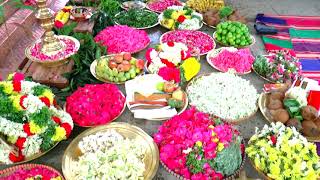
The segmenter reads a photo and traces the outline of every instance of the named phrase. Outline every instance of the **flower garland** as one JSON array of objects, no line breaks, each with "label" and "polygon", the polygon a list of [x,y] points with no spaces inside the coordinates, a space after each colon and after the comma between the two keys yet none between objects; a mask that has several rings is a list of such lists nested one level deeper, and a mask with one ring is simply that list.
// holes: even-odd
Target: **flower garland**
[{"label": "flower garland", "polygon": [[320,176],[320,159],[316,151],[316,145],[307,141],[295,128],[290,128],[279,122],[275,123],[272,123],[271,126],[265,125],[260,131],[256,128],[256,133],[251,137],[246,152],[257,168],[263,172],[269,177],[273,179],[299,179],[303,180],[316,179]]},{"label": "flower garland", "polygon": [[235,121],[241,118],[245,118],[254,113],[257,109],[257,104],[258,95],[257,91],[250,83],[250,82],[240,77],[230,73],[212,73],[212,74],[195,79],[187,88],[187,93],[191,104],[201,111],[211,114],[230,121]]},{"label": "flower garland", "polygon": [[0,151],[2,155],[0,158],[0,162],[9,163],[19,162],[38,153],[48,150],[56,143],[67,138],[70,134],[73,128],[73,124],[71,116],[62,110],[59,110],[55,107],[56,103],[54,99],[54,95],[48,87],[34,82],[25,80],[23,74],[15,73],[10,75],[6,81],[0,81],[0,106],[2,107],[0,110],[0,133],[4,134],[9,142],[15,145],[19,150],[19,156],[14,155],[3,146],[0,147]]},{"label": "flower garland", "polygon": [[52,171],[49,169],[42,167],[35,167],[30,169],[20,168],[8,176],[2,179],[5,180],[36,180],[40,179],[47,180],[62,180],[62,177],[57,174],[57,173]]},{"label": "flower garland", "polygon": [[222,179],[227,176],[231,175],[239,168],[242,161],[242,155],[244,152],[244,146],[241,142],[238,131],[235,130],[231,125],[222,123],[218,118],[214,121],[210,119],[209,115],[198,111],[193,107],[181,114],[176,116],[169,120],[159,127],[159,131],[154,136],[154,140],[158,145],[160,152],[160,160],[172,171],[188,179],[205,179],[209,178],[216,179]]},{"label": "flower garland", "polygon": [[165,80],[170,81],[172,80],[177,83],[183,83],[192,79],[200,71],[201,65],[197,59],[191,56],[186,45],[182,43],[169,41],[171,42],[164,43],[159,45],[155,48],[151,48],[147,50],[146,55],[145,55],[148,62],[148,70],[152,73],[156,73],[161,76]]}]

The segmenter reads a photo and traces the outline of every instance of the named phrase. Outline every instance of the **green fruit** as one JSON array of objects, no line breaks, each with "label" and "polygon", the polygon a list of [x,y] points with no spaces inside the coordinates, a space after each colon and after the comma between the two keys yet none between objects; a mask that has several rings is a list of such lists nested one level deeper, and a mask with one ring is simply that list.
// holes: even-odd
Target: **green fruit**
[{"label": "green fruit", "polygon": [[217,40],[220,41],[221,41],[221,37],[217,37]]},{"label": "green fruit", "polygon": [[240,45],[241,42],[240,39],[238,39],[234,42],[239,45]]},{"label": "green fruit", "polygon": [[245,46],[245,41],[241,41],[240,46]]},{"label": "green fruit", "polygon": [[115,67],[112,71],[112,75],[115,76],[117,76],[118,75],[118,71]]},{"label": "green fruit", "polygon": [[118,75],[118,77],[124,77],[124,72],[120,72]]},{"label": "green fruit", "polygon": [[222,40],[222,42],[223,44],[227,44],[227,41],[226,40]]},{"label": "green fruit", "polygon": [[227,30],[223,30],[222,33],[223,35],[227,34]]},{"label": "green fruit", "polygon": [[119,78],[117,77],[115,77],[114,80],[114,82],[119,82]]},{"label": "green fruit", "polygon": [[126,76],[125,78],[124,76],[119,79],[121,82],[127,81],[126,80]]},{"label": "green fruit", "polygon": [[135,72],[135,68],[133,66],[128,72],[131,74],[135,73],[133,74],[137,73]]},{"label": "green fruit", "polygon": [[163,91],[164,89],[164,82],[159,82],[158,84],[157,82],[156,89],[159,91]]},{"label": "green fruit", "polygon": [[131,73],[127,72],[125,74],[126,79],[130,79],[130,74]]},{"label": "green fruit", "polygon": [[135,71],[136,73],[137,74],[138,74],[142,71],[138,68],[137,67]]},{"label": "green fruit", "polygon": [[130,62],[131,65],[135,65],[136,63],[136,59],[134,58],[132,58]]},{"label": "green fruit", "polygon": [[136,76],[136,73],[134,72],[135,73],[130,73],[130,77],[133,78],[137,77]]},{"label": "green fruit", "polygon": [[114,78],[110,76],[111,77],[107,77],[110,78],[108,80],[112,82],[114,82]]}]

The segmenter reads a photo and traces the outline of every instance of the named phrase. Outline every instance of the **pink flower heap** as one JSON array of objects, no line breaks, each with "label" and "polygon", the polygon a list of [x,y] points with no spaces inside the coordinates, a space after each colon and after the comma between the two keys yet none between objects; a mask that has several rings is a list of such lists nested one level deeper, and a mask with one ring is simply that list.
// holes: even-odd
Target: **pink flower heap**
[{"label": "pink flower heap", "polygon": [[210,115],[198,111],[194,108],[192,108],[179,115],[175,116],[171,119],[167,121],[159,128],[159,132],[154,135],[154,140],[158,145],[160,152],[160,159],[171,171],[184,177],[185,178],[194,180],[199,179],[221,179],[232,174],[239,168],[242,161],[243,145],[241,144],[239,134],[231,125],[222,123],[220,120],[214,121],[208,116]]},{"label": "pink flower heap", "polygon": [[234,69],[237,73],[245,73],[250,71],[253,63],[254,62],[254,58],[248,48],[242,49],[236,50],[238,49],[230,50],[227,48],[223,48],[220,53],[216,56],[215,57],[211,57],[210,60],[217,68],[224,72],[226,72],[230,69]]},{"label": "pink flower heap", "polygon": [[168,8],[166,7],[177,5],[182,5],[180,1],[178,0],[158,0],[156,1],[152,1],[149,3],[148,4],[148,8],[149,8],[154,11],[158,12],[162,12]]},{"label": "pink flower heap", "polygon": [[113,54],[124,52],[134,53],[143,49],[150,43],[150,40],[146,31],[142,30],[137,30],[137,29],[126,26],[118,25],[114,25],[116,26],[108,27],[103,30],[95,37],[95,41],[98,42],[107,47],[108,53]]},{"label": "pink flower heap", "polygon": [[10,175],[6,177],[3,178],[3,180],[31,180],[35,179],[48,180],[62,180],[62,179],[59,175],[59,174],[48,169],[43,167],[34,167],[36,168],[29,169],[25,169],[21,168],[16,171]]},{"label": "pink flower heap", "polygon": [[80,88],[67,98],[66,107],[67,112],[69,112],[73,119],[75,123],[81,126],[91,126],[105,124],[111,121],[119,115],[124,107],[125,103],[125,98],[121,92],[116,85],[110,84],[98,84],[96,85],[85,85],[84,87]]}]

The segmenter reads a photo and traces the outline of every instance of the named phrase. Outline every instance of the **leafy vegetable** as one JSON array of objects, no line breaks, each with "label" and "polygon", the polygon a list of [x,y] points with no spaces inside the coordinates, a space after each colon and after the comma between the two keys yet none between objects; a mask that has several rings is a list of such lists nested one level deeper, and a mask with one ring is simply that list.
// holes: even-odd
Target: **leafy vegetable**
[{"label": "leafy vegetable", "polygon": [[295,99],[285,99],[284,101],[284,105],[289,114],[290,118],[295,118],[301,121],[303,120],[303,116],[302,118],[300,103]]},{"label": "leafy vegetable", "polygon": [[226,6],[224,7],[219,10],[219,14],[220,18],[226,18],[232,14],[234,10],[233,9],[233,8],[229,6]]},{"label": "leafy vegetable", "polygon": [[127,25],[132,27],[141,28],[151,26],[157,23],[158,19],[158,15],[155,13],[141,9],[130,9],[127,11],[122,11],[115,19],[115,21],[122,25]]},{"label": "leafy vegetable", "polygon": [[256,72],[263,76],[266,76],[269,72],[270,71],[269,66],[267,60],[267,58],[263,56],[258,56],[255,61],[253,65],[254,68]]},{"label": "leafy vegetable", "polygon": [[173,108],[182,108],[183,106],[183,102],[179,100],[173,99],[169,99],[168,101],[168,105]]},{"label": "leafy vegetable", "polygon": [[118,13],[120,12],[121,8],[121,7],[120,3],[116,0],[100,0],[100,4],[99,4],[98,8],[106,13],[112,17],[113,17]]},{"label": "leafy vegetable", "polygon": [[176,10],[170,9],[168,9],[164,11],[163,14],[164,18],[168,19],[172,19],[171,18],[172,13]]},{"label": "leafy vegetable", "polygon": [[107,27],[107,26],[111,26],[114,25],[114,22],[111,16],[107,13],[101,10],[98,10],[91,16],[90,21],[94,21],[95,23],[93,29],[93,34],[96,35],[101,31]]}]

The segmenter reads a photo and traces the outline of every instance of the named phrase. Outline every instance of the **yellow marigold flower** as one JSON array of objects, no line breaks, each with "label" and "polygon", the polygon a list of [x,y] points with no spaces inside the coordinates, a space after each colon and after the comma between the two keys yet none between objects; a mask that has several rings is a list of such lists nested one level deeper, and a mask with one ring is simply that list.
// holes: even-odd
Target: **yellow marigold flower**
[{"label": "yellow marigold flower", "polygon": [[59,176],[58,176],[54,178],[49,179],[52,180],[61,180],[63,179]]},{"label": "yellow marigold flower", "polygon": [[11,81],[3,81],[1,82],[0,83],[0,87],[2,85],[4,88],[4,92],[7,94],[12,94],[13,90],[13,85]]},{"label": "yellow marigold flower", "polygon": [[273,154],[269,154],[269,160],[272,162],[276,161],[278,158],[277,154],[271,153]]},{"label": "yellow marigold flower", "polygon": [[218,138],[213,138],[212,141],[216,143],[220,141],[219,140]]},{"label": "yellow marigold flower", "polygon": [[290,179],[291,177],[291,169],[285,168],[285,171],[283,173],[284,177],[286,177]]},{"label": "yellow marigold flower", "polygon": [[33,121],[31,120],[29,124],[30,128],[30,132],[34,134],[38,134],[42,133],[44,129],[39,126]]},{"label": "yellow marigold flower", "polygon": [[49,99],[51,104],[53,103],[55,95],[48,89],[47,89],[42,93],[41,98],[43,96],[48,98]]},{"label": "yellow marigold flower", "polygon": [[173,11],[175,12],[172,12],[171,17],[172,19],[177,20],[180,15],[177,11]]},{"label": "yellow marigold flower", "polygon": [[56,142],[59,141],[66,139],[66,132],[64,128],[60,127],[56,127],[55,129],[55,133],[51,139],[51,140]]},{"label": "yellow marigold flower", "polygon": [[201,141],[197,141],[196,144],[198,147],[202,147],[202,142]]},{"label": "yellow marigold flower", "polygon": [[213,136],[216,136],[216,134],[213,130],[211,135]]},{"label": "yellow marigold flower", "polygon": [[32,177],[28,178],[25,180],[34,180],[34,178]]},{"label": "yellow marigold flower", "polygon": [[295,145],[295,148],[299,151],[301,151],[303,147],[304,146],[300,143],[299,143]]},{"label": "yellow marigold flower", "polygon": [[12,80],[13,79],[14,73],[12,73],[8,75],[7,80]]},{"label": "yellow marigold flower", "polygon": [[20,105],[20,101],[21,95],[17,94],[18,95],[14,95],[10,96],[11,102],[12,100],[13,106],[14,106],[16,110],[21,111],[19,110],[23,110],[21,106]]},{"label": "yellow marigold flower", "polygon": [[270,164],[269,169],[270,169],[270,173],[273,177],[276,176],[274,177],[279,177],[280,175],[280,169],[278,163],[272,163],[274,164]]},{"label": "yellow marigold flower", "polygon": [[266,166],[265,158],[261,158],[260,161],[260,165],[259,170],[260,168],[263,172],[265,170]]},{"label": "yellow marigold flower", "polygon": [[224,144],[222,143],[218,143],[218,149],[217,147],[218,151],[222,151],[224,148]]},{"label": "yellow marigold flower", "polygon": [[184,72],[184,77],[185,77],[187,81],[191,80],[193,77],[197,75],[200,70],[201,66],[201,65],[197,59],[193,57],[186,59],[181,66],[183,68]]},{"label": "yellow marigold flower", "polygon": [[211,125],[207,128],[212,129],[215,127],[212,125]]}]

